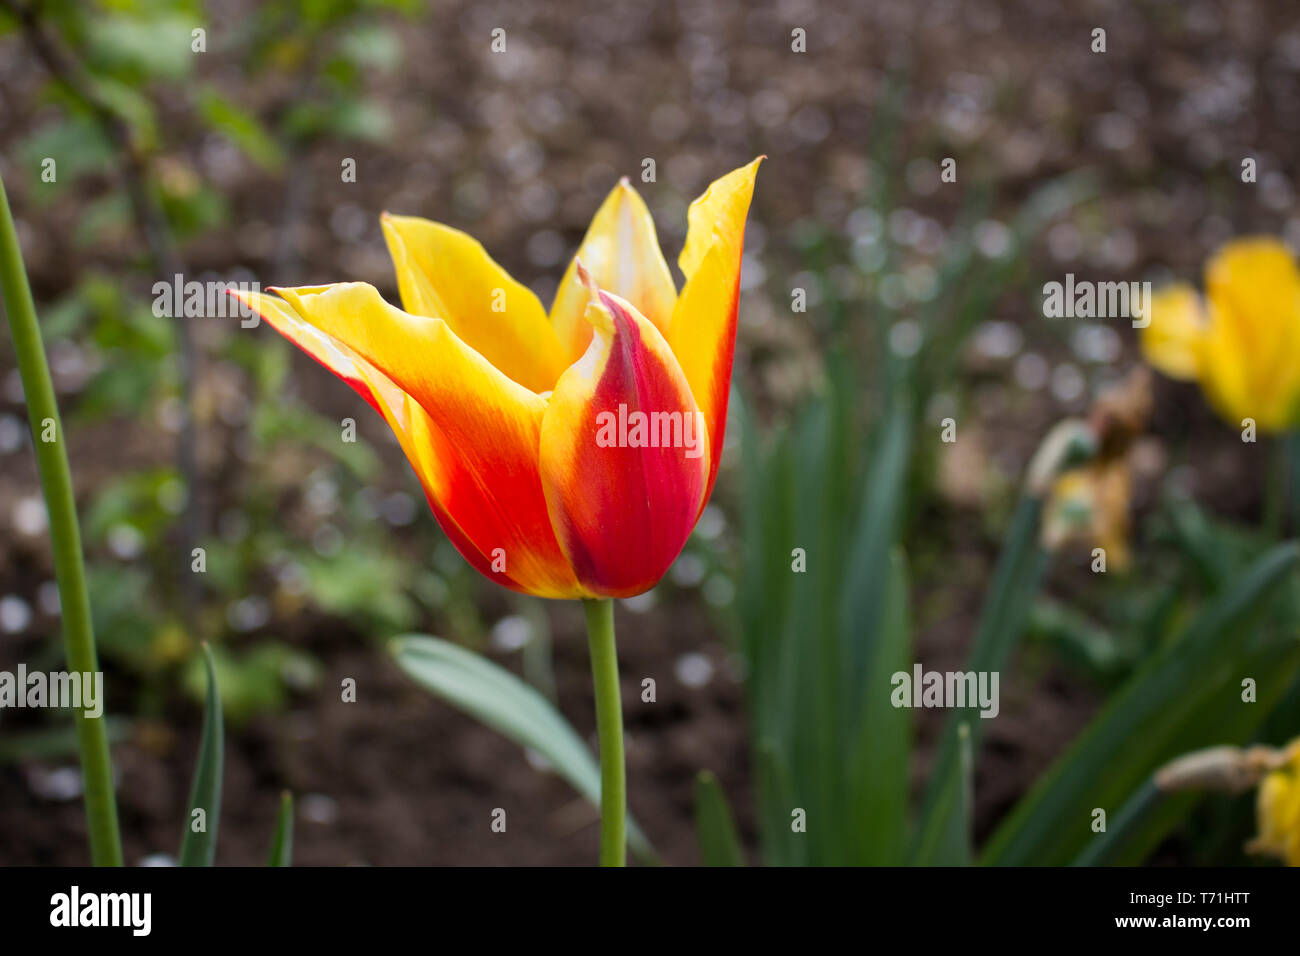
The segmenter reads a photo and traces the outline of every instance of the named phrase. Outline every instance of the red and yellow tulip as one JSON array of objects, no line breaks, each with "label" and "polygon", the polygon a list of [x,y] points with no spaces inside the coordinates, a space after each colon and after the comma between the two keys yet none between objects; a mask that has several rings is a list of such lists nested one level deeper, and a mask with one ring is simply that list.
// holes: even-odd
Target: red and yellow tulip
[{"label": "red and yellow tulip", "polygon": [[[688,237],[677,261],[687,281],[679,294],[659,246],[649,210],[625,179],[602,204],[559,287],[549,317],[534,293],[508,275],[471,236],[450,227],[418,218],[384,215],[381,224],[395,267],[403,309],[391,305],[370,284],[346,283],[239,295],[274,328],[355,389],[387,420],[421,482],[434,515],[459,552],[480,572],[514,590],[551,598],[622,597],[644,592],[656,583],[682,549],[712,491],[723,443],[735,337],[744,228],[760,158],[718,179],[688,207]],[[617,420],[620,440],[608,441],[600,426]],[[622,426],[641,412],[641,432]]]}]

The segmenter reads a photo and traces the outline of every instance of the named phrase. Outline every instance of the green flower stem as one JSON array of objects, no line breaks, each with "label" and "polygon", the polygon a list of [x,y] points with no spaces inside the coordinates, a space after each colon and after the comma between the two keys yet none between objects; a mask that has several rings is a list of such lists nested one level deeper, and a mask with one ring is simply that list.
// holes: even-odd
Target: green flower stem
[{"label": "green flower stem", "polygon": [[[4,185],[0,179],[0,290],[12,336],[28,412],[47,511],[63,624],[67,666],[71,671],[97,673],[98,669],[72,482],[56,401],[30,289]],[[122,857],[105,716],[87,718],[79,707],[75,713],[92,862],[96,865],[121,866]],[[42,440],[52,427],[53,441]]]},{"label": "green flower stem", "polygon": [[601,829],[600,862],[601,866],[624,866],[626,855],[626,779],[621,701],[613,617],[613,603],[610,599],[588,600],[583,601],[586,616],[593,675],[601,771]]}]

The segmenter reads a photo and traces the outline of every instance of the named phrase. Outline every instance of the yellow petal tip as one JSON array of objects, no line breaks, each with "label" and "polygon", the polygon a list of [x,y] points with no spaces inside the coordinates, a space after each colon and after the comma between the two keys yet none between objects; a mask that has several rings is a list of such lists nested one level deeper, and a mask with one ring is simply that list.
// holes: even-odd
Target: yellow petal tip
[{"label": "yellow petal tip", "polygon": [[583,316],[595,329],[608,334],[613,334],[613,319],[608,309],[601,300],[599,287],[589,271],[584,265],[580,258],[574,257],[575,271],[579,281],[587,290],[589,294],[589,299]]}]

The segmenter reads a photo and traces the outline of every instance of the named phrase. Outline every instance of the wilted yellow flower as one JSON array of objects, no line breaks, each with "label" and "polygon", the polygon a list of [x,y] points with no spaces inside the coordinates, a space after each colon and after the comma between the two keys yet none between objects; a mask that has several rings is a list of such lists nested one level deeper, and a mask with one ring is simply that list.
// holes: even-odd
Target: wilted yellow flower
[{"label": "wilted yellow flower", "polygon": [[1250,418],[1261,431],[1286,431],[1300,425],[1300,269],[1288,247],[1271,237],[1237,239],[1223,246],[1206,265],[1204,298],[1188,284],[1177,284],[1153,295],[1148,325],[1141,331],[1141,346],[1148,363],[1173,378],[1197,381],[1215,410],[1235,426]]},{"label": "wilted yellow flower", "polygon": [[1130,557],[1128,542],[1130,526],[1131,470],[1127,460],[1120,460],[1093,464],[1064,473],[1054,483],[1044,519],[1044,542],[1052,550],[1073,541],[1091,544],[1104,550],[1110,566],[1118,571],[1127,568]]},{"label": "wilted yellow flower", "polygon": [[1083,542],[1103,549],[1110,567],[1121,570],[1129,564],[1130,505],[1132,493],[1132,470],[1130,451],[1150,415],[1151,399],[1150,372],[1139,366],[1125,380],[1099,396],[1090,411],[1086,428],[1096,446],[1096,454],[1087,464],[1064,472],[1053,482],[1043,517],[1043,537],[1045,546],[1054,550],[1069,542]]},{"label": "wilted yellow flower", "polygon": [[1300,866],[1300,738],[1289,746],[1289,758],[1285,764],[1264,777],[1257,792],[1257,819],[1258,835],[1248,846],[1249,851],[1280,858],[1289,866]]}]

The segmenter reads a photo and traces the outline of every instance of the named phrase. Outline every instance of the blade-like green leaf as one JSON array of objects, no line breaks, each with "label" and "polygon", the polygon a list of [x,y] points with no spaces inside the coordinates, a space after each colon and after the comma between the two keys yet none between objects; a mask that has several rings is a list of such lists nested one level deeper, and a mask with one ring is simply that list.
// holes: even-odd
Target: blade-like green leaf
[{"label": "blade-like green leaf", "polygon": [[211,866],[214,862],[221,806],[224,739],[222,707],[213,658],[206,641],[202,646],[207,677],[207,700],[201,734],[201,743],[189,803],[190,808],[180,849],[179,862],[180,866]]},{"label": "blade-like green leaf", "polygon": [[[1219,739],[1223,689],[1243,675],[1242,665],[1254,649],[1247,639],[1249,622],[1293,571],[1300,556],[1296,543],[1285,543],[1267,552],[1201,613],[1180,640],[1163,649],[1137,671],[1025,797],[995,833],[984,850],[983,862],[999,865],[1064,865],[1081,853],[1091,833],[1090,822],[1095,808],[1117,812],[1160,764],[1182,752],[1214,742],[1241,742]],[[1201,740],[1190,739],[1188,726],[1200,728]],[[1243,706],[1234,693],[1233,707]]]},{"label": "blade-like green leaf", "polygon": [[840,678],[845,687],[841,717],[849,727],[857,727],[860,716],[862,681],[881,630],[886,588],[890,578],[891,557],[906,504],[906,479],[911,445],[911,411],[909,402],[901,395],[893,404],[881,429],[874,451],[874,457],[859,504],[859,517],[842,584]]},{"label": "blade-like green leaf", "polygon": [[697,777],[695,790],[696,802],[696,828],[703,865],[732,867],[745,865],[744,854],[734,825],[731,811],[726,797],[714,774],[702,770]]},{"label": "blade-like green leaf", "polygon": [[[389,645],[398,665],[423,688],[488,725],[516,743],[545,757],[564,780],[599,807],[600,799],[600,773],[592,753],[565,718],[538,691],[493,662],[445,640],[421,635],[409,635],[396,638]],[[628,822],[628,845],[643,861],[654,862],[657,858],[650,843],[632,820]]]},{"label": "blade-like green leaf", "polygon": [[293,796],[288,790],[281,795],[276,827],[273,837],[268,860],[268,867],[291,867],[293,834]]},{"label": "blade-like green leaf", "polygon": [[955,866],[969,866],[972,861],[972,833],[974,800],[973,789],[973,761],[972,736],[969,723],[963,722],[957,727],[957,772],[952,782],[956,791],[951,800],[956,811],[945,816],[943,829],[938,833],[934,856],[936,865]]},{"label": "blade-like green leaf", "polygon": [[907,562],[899,548],[892,555],[888,587],[885,594],[884,622],[868,663],[862,691],[863,700],[860,726],[849,767],[849,823],[855,835],[851,862],[856,865],[899,865],[903,860],[906,844],[909,768],[912,715],[909,710],[892,705],[892,675],[910,668],[912,651]]},{"label": "blade-like green leaf", "polygon": [[839,434],[831,401],[817,401],[803,411],[792,431],[790,444],[780,447],[790,457],[779,466],[791,475],[790,528],[796,537],[785,545],[775,544],[784,559],[795,545],[806,550],[811,570],[795,573],[787,560],[781,573],[792,579],[780,629],[770,627],[779,641],[775,663],[788,684],[792,702],[783,716],[787,729],[781,739],[784,760],[791,769],[797,799],[811,819],[827,823],[803,836],[819,863],[837,863],[845,845],[833,823],[843,818],[841,749],[844,729],[837,707],[840,700],[841,660],[834,618],[834,568],[842,568],[843,519],[830,513],[831,478],[836,472],[834,443]]},{"label": "blade-like green leaf", "polygon": [[[804,810],[806,823],[806,808],[798,806],[790,775],[780,753],[771,741],[760,740],[757,745],[759,772],[759,801],[764,835],[763,842],[766,863],[776,866],[802,866],[810,864],[812,853],[805,828],[798,830],[793,825],[796,810]],[[814,825],[825,825],[825,821],[814,821]]]},{"label": "blade-like green leaf", "polygon": [[[966,669],[977,672],[1001,672],[1023,632],[1048,559],[1039,542],[1039,521],[1042,505],[1041,497],[1026,493],[1021,499],[1005,541],[975,637]],[[978,717],[978,707],[954,711],[947,724],[927,790],[911,860],[914,865],[941,865],[946,862],[937,856],[940,846],[950,845],[944,836],[962,825],[954,816],[962,812],[958,801],[962,792],[958,727],[967,723],[972,753],[977,745],[982,722]]]}]

